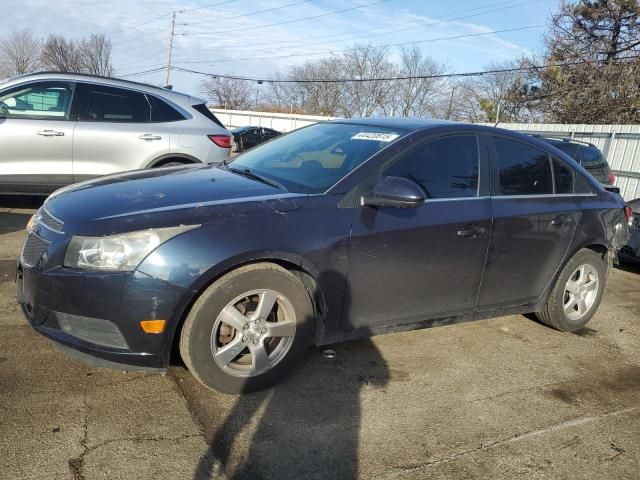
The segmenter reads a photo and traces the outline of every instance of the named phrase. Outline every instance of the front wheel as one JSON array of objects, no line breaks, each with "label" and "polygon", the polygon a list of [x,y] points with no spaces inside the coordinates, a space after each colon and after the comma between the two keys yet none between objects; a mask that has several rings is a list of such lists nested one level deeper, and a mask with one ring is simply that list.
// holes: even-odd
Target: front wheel
[{"label": "front wheel", "polygon": [[574,331],[580,329],[589,322],[595,313],[602,299],[607,278],[607,266],[602,256],[592,250],[584,249],[576,254],[565,266],[559,276],[550,294],[544,309],[535,314],[540,321],[553,328],[564,331]]},{"label": "front wheel", "polygon": [[289,371],[304,355],[312,337],[314,311],[310,296],[296,276],[280,266],[269,263],[261,263],[242,267],[223,276],[203,292],[190,311],[183,327],[180,339],[180,350],[183,360],[194,377],[209,388],[225,393],[243,393],[262,389],[275,383]]}]

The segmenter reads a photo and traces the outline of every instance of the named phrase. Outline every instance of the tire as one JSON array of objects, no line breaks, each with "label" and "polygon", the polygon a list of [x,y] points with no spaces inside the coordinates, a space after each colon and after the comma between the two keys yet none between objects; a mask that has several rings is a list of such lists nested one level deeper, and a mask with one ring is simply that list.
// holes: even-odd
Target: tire
[{"label": "tire", "polygon": [[540,321],[548,326],[561,331],[575,331],[585,326],[591,319],[597,310],[602,299],[607,279],[607,264],[600,254],[588,249],[582,249],[565,265],[557,279],[542,311],[535,314]]},{"label": "tire", "polygon": [[159,168],[172,167],[183,166],[187,164],[185,162],[175,161],[170,161],[168,162],[159,164],[154,166],[153,168]]},{"label": "tire", "polygon": [[234,141],[232,145],[231,152],[236,153],[237,153],[240,151],[240,147],[239,143]]},{"label": "tire", "polygon": [[180,352],[183,360],[194,377],[208,388],[224,393],[234,394],[251,392],[265,388],[275,383],[300,361],[311,341],[314,329],[314,309],[310,295],[296,276],[280,266],[269,263],[259,263],[241,267],[221,277],[202,293],[191,309],[185,321],[180,338]]}]

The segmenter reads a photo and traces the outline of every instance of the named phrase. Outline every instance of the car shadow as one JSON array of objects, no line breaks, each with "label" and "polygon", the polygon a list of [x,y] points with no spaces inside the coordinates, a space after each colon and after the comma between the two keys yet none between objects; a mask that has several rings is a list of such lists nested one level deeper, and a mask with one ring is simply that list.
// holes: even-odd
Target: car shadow
[{"label": "car shadow", "polygon": [[640,259],[638,262],[628,261],[621,261],[619,264],[615,265],[615,268],[626,272],[631,273],[640,274]]},{"label": "car shadow", "polygon": [[24,212],[24,210],[31,210],[39,208],[44,201],[45,197],[29,196],[18,196],[0,195],[0,209],[15,209],[19,211],[4,212],[0,210],[0,235],[24,230],[28,222],[31,217],[31,213]]},{"label": "car shadow", "polygon": [[[361,391],[367,388],[384,388],[389,381],[389,370],[386,362],[373,342],[369,339],[310,349],[300,367],[270,389],[238,396],[229,412],[215,430],[209,433],[210,450],[203,454],[195,472],[194,480],[210,479],[220,461],[227,476],[232,480],[249,479],[357,479],[359,470],[359,434],[361,426]],[[332,280],[344,282],[344,277],[331,272]]]}]

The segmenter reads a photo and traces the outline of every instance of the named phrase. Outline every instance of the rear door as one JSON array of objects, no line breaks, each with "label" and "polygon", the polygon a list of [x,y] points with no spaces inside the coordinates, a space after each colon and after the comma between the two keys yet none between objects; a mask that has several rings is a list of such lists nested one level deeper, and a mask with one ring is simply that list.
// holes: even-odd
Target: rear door
[{"label": "rear door", "polygon": [[573,169],[560,160],[551,157],[547,152],[528,142],[500,136],[489,136],[492,168],[492,197],[493,227],[486,267],[478,301],[478,309],[518,305],[531,302],[540,296],[561,264],[571,242],[580,217]]},{"label": "rear door", "polygon": [[49,193],[55,189],[72,182],[72,146],[75,123],[72,112],[75,86],[74,82],[58,81],[38,81],[19,85],[0,93],[0,192],[25,193]]},{"label": "rear door", "polygon": [[149,101],[144,93],[133,90],[102,85],[80,84],[82,96],[74,140],[73,168],[74,180],[78,181],[95,176],[135,169],[143,168],[156,159],[170,153],[170,134],[165,123],[151,121],[151,110]]}]

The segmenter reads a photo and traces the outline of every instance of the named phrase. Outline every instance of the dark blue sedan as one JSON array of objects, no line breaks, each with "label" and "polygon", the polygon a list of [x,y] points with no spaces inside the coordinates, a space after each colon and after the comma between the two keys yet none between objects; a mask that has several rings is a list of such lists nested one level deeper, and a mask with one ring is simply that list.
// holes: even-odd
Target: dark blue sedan
[{"label": "dark blue sedan", "polygon": [[534,312],[543,323],[565,332],[581,328],[591,319],[601,301],[613,257],[628,238],[625,204],[618,194],[607,191],[565,153],[538,139],[494,128],[425,120],[380,118],[344,120],[313,125],[252,149],[223,166],[177,167],[109,176],[60,190],[49,198],[31,222],[17,270],[17,298],[31,326],[69,352],[100,364],[120,368],[165,369],[177,349],[193,375],[208,387],[227,392],[247,392],[271,385],[299,361],[308,347],[384,333],[457,323],[509,314]]}]

